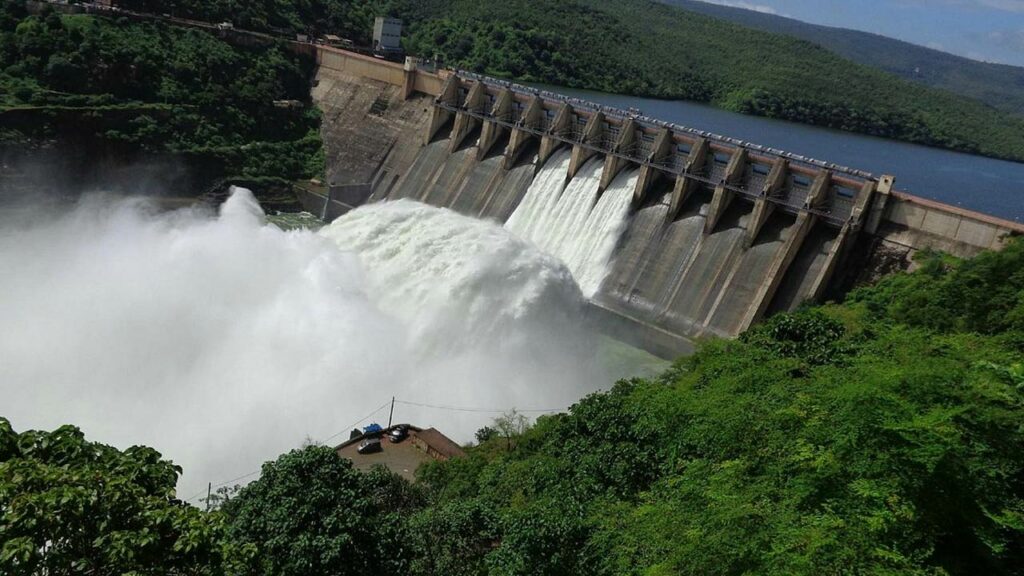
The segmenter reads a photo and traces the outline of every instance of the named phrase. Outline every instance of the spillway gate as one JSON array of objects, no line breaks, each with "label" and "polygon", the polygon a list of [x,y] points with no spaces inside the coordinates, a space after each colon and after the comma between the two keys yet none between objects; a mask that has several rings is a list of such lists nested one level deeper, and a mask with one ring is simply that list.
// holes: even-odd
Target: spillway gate
[{"label": "spillway gate", "polygon": [[674,180],[673,205],[678,208],[696,185],[712,189],[716,197],[708,217],[711,229],[737,195],[761,205],[763,216],[776,209],[796,215],[807,214],[832,227],[859,229],[867,216],[866,209],[876,191],[888,194],[894,185],[892,176],[875,177],[869,173],[819,161],[642,116],[638,114],[462,72],[449,77],[433,104],[434,111],[426,138],[432,141],[445,127],[451,130],[451,150],[456,149],[474,128],[481,128],[479,156],[484,157],[503,134],[509,140],[504,152],[507,168],[514,164],[528,138],[540,142],[540,164],[558,147],[569,146],[575,158],[567,174],[571,178],[584,160],[601,153],[606,159],[603,189],[626,164],[642,169],[633,198],[639,205],[657,178]]}]

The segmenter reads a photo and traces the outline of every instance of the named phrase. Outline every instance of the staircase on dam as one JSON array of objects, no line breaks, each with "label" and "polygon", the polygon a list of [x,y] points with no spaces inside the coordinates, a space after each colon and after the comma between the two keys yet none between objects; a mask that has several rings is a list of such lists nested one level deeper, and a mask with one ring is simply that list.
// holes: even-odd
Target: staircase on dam
[{"label": "staircase on dam", "polygon": [[[329,219],[361,203],[409,198],[507,225],[567,261],[592,301],[594,315],[617,336],[667,356],[686,349],[686,340],[705,335],[734,336],[767,315],[821,299],[844,278],[854,275],[888,250],[905,260],[916,250],[933,247],[968,256],[982,249],[998,247],[1007,235],[1022,232],[1014,224],[895,192],[893,178],[867,173],[644,117],[635,111],[624,111],[465,73],[418,71],[413,60],[404,66],[368,62],[334,52],[320,57],[321,67],[313,96],[324,111],[324,137],[328,155],[329,183],[327,194],[303,191],[308,205]],[[604,259],[602,251],[565,246],[574,242],[602,244],[612,229],[615,233],[599,278],[579,276]],[[562,211],[555,218],[538,212],[545,205]],[[565,195],[578,198],[570,208],[558,203]],[[579,224],[558,222],[564,215]]]}]

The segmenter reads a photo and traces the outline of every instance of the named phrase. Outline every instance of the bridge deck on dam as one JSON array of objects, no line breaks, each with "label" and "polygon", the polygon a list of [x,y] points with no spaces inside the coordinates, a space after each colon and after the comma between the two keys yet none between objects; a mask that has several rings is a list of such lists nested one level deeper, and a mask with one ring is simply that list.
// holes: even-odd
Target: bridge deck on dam
[{"label": "bridge deck on dam", "polygon": [[593,296],[594,316],[616,335],[666,357],[686,350],[686,339],[705,335],[734,336],[764,316],[824,297],[882,257],[898,260],[897,268],[907,266],[913,251],[934,246],[964,256],[1001,245],[1007,236],[1024,232],[1018,225],[894,192],[891,179],[649,119],[631,111],[621,111],[484,78],[449,72],[427,74],[408,64],[398,73],[392,63],[386,73],[366,74],[367,60],[347,64],[341,56],[323,57],[313,97],[323,110],[328,170],[327,192],[305,191],[307,204],[328,220],[361,203],[408,198],[505,223],[521,204],[542,171],[565,165],[561,188],[586,174],[598,179],[596,199],[627,180],[616,177],[628,170],[632,200],[603,281]]}]

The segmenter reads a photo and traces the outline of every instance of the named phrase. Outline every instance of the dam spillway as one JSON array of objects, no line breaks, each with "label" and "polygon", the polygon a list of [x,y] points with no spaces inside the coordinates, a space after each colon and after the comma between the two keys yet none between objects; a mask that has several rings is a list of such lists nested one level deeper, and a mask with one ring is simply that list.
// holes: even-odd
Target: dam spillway
[{"label": "dam spillway", "polygon": [[600,178],[603,167],[597,159],[591,159],[567,185],[563,182],[571,156],[566,150],[559,155],[552,157],[539,171],[524,198],[505,224],[507,228],[565,262],[572,272],[585,296],[593,297],[599,290],[621,233],[626,224],[636,173],[621,174],[603,194],[599,194]]},{"label": "dam spillway", "polygon": [[884,268],[879,259],[896,259],[904,268],[915,250],[936,247],[963,256],[1000,245],[1006,235],[1021,233],[1013,224],[894,192],[893,179],[805,158],[578,100],[463,73],[422,73],[413,62],[368,79],[363,61],[353,63],[334,53],[322,55],[314,98],[325,111],[324,137],[328,153],[328,185],[321,190],[299,190],[311,210],[329,219],[363,203],[407,198],[496,221],[566,262],[600,318],[617,336],[667,356],[684,347],[684,339],[705,335],[734,336],[765,316],[822,298],[868,268]]}]

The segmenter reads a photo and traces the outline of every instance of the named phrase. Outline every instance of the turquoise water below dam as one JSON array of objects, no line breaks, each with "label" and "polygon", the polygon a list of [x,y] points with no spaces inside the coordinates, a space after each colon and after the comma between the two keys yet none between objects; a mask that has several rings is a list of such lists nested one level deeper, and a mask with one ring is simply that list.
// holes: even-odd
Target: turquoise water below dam
[{"label": "turquoise water below dam", "polygon": [[1019,222],[1024,221],[1024,163],[1011,162],[841,131],[734,113],[709,106],[685,101],[669,101],[547,86],[536,87],[622,109],[637,108],[645,115],[692,128],[711,132],[874,173],[895,175],[897,189],[908,193]]}]

